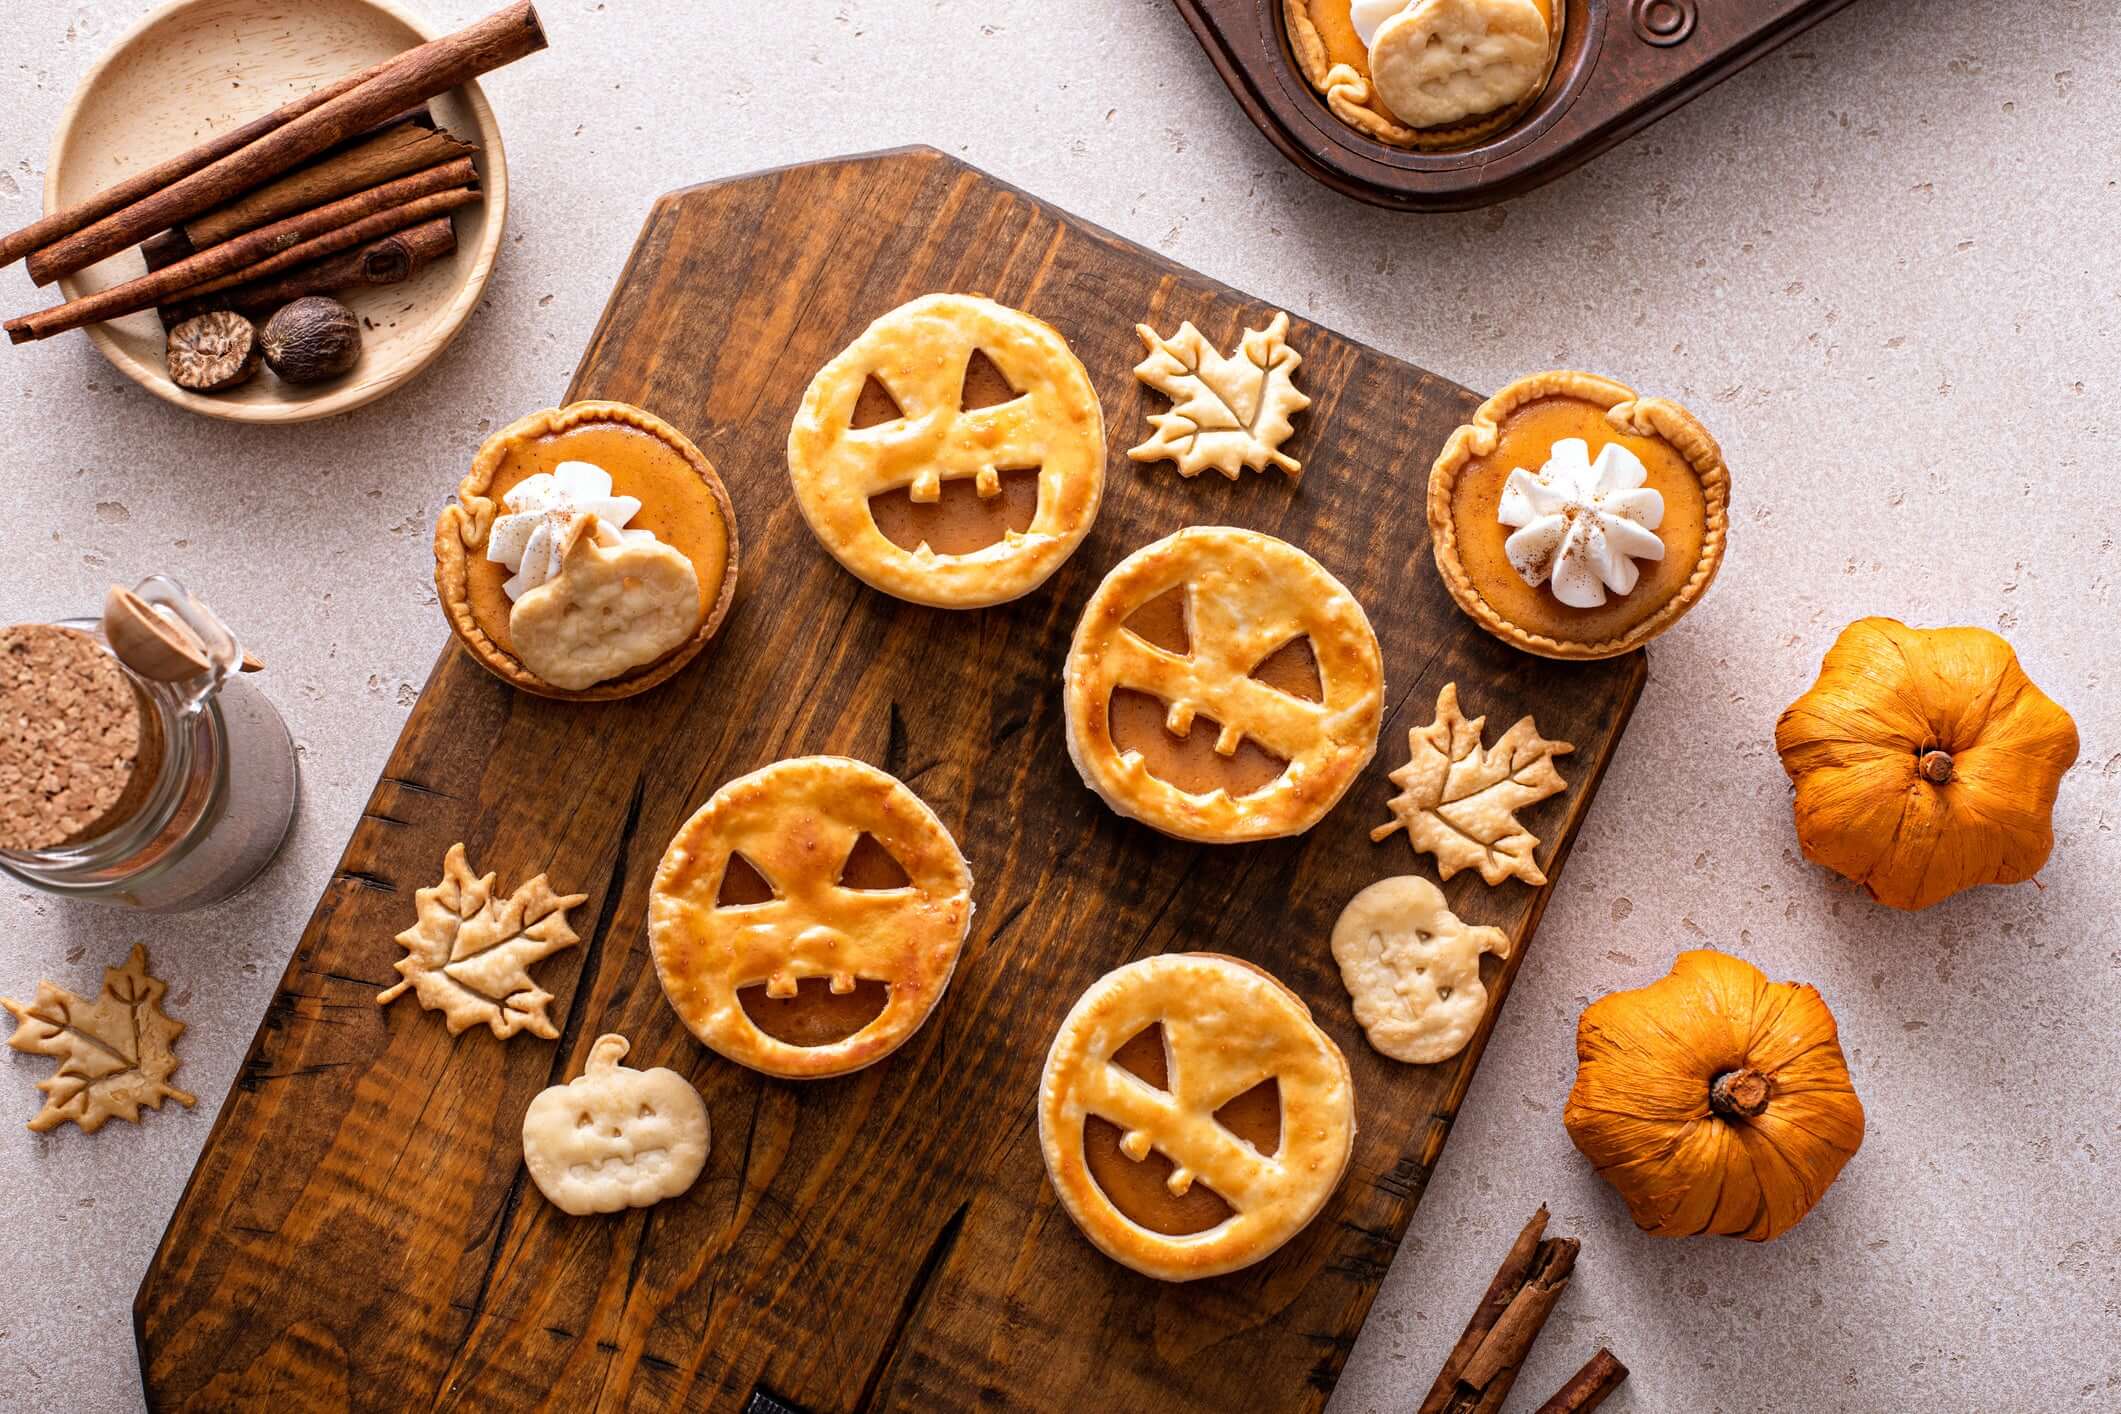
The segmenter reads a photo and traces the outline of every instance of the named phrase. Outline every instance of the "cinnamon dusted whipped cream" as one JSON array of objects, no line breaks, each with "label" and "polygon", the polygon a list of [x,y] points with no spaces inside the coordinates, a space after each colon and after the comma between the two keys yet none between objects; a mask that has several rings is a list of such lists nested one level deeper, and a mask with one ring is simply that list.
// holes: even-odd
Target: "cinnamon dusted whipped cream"
[{"label": "cinnamon dusted whipped cream", "polygon": [[1499,502],[1498,520],[1517,529],[1504,543],[1507,560],[1528,585],[1548,584],[1557,601],[1574,608],[1594,608],[1606,603],[1607,591],[1624,596],[1636,586],[1639,575],[1635,560],[1662,561],[1665,547],[1655,532],[1662,522],[1665,507],[1659,491],[1644,488],[1648,472],[1636,454],[1616,443],[1607,443],[1593,462],[1583,438],[1556,440],[1537,475],[1519,467],[1510,472]]},{"label": "cinnamon dusted whipped cream", "polygon": [[486,558],[503,564],[514,573],[502,587],[512,602],[558,575],[565,550],[573,537],[567,534],[577,517],[588,513],[626,541],[647,544],[656,541],[652,531],[623,529],[642,506],[638,498],[612,495],[613,478],[599,466],[583,461],[561,462],[552,472],[529,475],[501,497],[507,513],[495,519],[487,541]]}]

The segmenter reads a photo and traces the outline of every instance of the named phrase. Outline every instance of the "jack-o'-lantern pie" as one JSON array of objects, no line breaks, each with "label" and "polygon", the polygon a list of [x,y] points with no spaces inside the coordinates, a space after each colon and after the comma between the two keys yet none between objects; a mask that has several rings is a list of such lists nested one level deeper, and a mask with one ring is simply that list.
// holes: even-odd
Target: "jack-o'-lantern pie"
[{"label": "jack-o'-lantern pie", "polygon": [[554,699],[607,700],[629,696],[660,683],[692,659],[720,627],[735,591],[738,555],[735,516],[715,468],[689,439],[662,419],[625,403],[588,401],[531,414],[497,433],[484,444],[435,530],[436,588],[453,630],[480,664],[517,688]]},{"label": "jack-o'-lantern pie", "polygon": [[1394,146],[1424,150],[1461,147],[1499,133],[1524,114],[1548,86],[1560,51],[1565,7],[1561,0],[1282,0],[1291,51],[1301,71],[1338,118],[1371,138]]},{"label": "jack-o'-lantern pie", "polygon": [[1116,812],[1181,839],[1230,844],[1297,834],[1310,829],[1336,804],[1375,752],[1385,690],[1379,646],[1367,616],[1352,594],[1312,557],[1273,536],[1231,527],[1190,527],[1134,553],[1113,569],[1089,600],[1072,640],[1063,679],[1067,745],[1083,780]]},{"label": "jack-o'-lantern pie", "polygon": [[1717,443],[1690,412],[1665,398],[1641,397],[1622,383],[1587,373],[1556,371],[1516,379],[1485,401],[1451,437],[1432,468],[1426,504],[1434,557],[1443,581],[1461,608],[1494,635],[1529,653],[1559,659],[1599,659],[1631,651],[1663,632],[1703,596],[1722,563],[1727,535],[1730,479]]},{"label": "jack-o'-lantern pie", "polygon": [[970,871],[952,836],[927,805],[894,776],[854,759],[818,756],[784,760],[724,785],[678,832],[665,852],[651,888],[648,930],[658,978],[672,1007],[698,1039],[722,1056],[765,1073],[791,1079],[825,1078],[858,1070],[887,1056],[924,1024],[949,982],[973,912]]},{"label": "jack-o'-lantern pie", "polygon": [[1102,410],[1085,368],[1056,330],[1027,314],[973,294],[922,296],[882,316],[813,377],[789,432],[787,461],[799,509],[824,548],[848,571],[885,594],[937,608],[977,608],[1009,601],[1038,588],[1072,553],[1096,519],[1102,496],[1105,452]]},{"label": "jack-o'-lantern pie", "polygon": [[1039,1098],[1040,1144],[1053,1188],[1076,1225],[1104,1254],[1152,1278],[1181,1282],[1230,1272],[1265,1259],[1311,1222],[1339,1188],[1351,1155],[1356,1126],[1350,1070],[1341,1052],[1292,991],[1255,965],[1211,952],[1152,956],[1109,972],[1082,995],[1055,1036],[1044,1067]]}]

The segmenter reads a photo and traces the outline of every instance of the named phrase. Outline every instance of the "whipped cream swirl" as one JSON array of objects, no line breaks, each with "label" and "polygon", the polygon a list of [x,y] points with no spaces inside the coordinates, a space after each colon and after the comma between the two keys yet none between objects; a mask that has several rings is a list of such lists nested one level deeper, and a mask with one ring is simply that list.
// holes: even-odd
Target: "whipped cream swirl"
[{"label": "whipped cream swirl", "polygon": [[1504,543],[1508,561],[1529,586],[1550,582],[1555,599],[1574,608],[1594,608],[1605,604],[1608,591],[1625,596],[1638,584],[1637,560],[1662,561],[1665,547],[1656,533],[1665,512],[1661,493],[1644,487],[1648,472],[1638,457],[1618,443],[1605,444],[1594,463],[1582,438],[1556,440],[1537,476],[1520,467],[1511,471],[1499,503],[1498,520],[1517,529]]},{"label": "whipped cream swirl", "polygon": [[1376,33],[1385,21],[1406,8],[1414,0],[1351,0],[1350,19],[1356,36],[1366,48],[1373,43]]},{"label": "whipped cream swirl", "polygon": [[[580,461],[561,462],[552,473],[538,473],[524,479],[503,495],[502,501],[508,513],[497,517],[490,528],[486,553],[489,560],[504,564],[514,575],[502,586],[512,602],[558,575],[564,551],[574,538],[567,534],[578,516],[593,515],[614,534],[611,542],[599,533],[598,543],[616,543],[619,533],[642,506],[638,498],[612,495],[612,476],[596,465]],[[624,541],[655,542],[653,532],[640,529],[622,531]]]}]

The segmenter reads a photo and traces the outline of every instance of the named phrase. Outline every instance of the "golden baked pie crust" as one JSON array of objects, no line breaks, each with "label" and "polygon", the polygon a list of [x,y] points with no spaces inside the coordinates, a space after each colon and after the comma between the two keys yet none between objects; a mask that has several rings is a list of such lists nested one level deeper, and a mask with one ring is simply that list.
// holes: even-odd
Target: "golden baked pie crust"
[{"label": "golden baked pie crust", "polygon": [[[1460,607],[1493,635],[1529,653],[1548,658],[1586,660],[1613,657],[1643,645],[1668,628],[1704,594],[1720,568],[1727,540],[1730,479],[1718,444],[1701,423],[1681,405],[1666,399],[1640,396],[1616,380],[1578,371],[1549,371],[1515,379],[1481,404],[1471,422],[1456,429],[1432,467],[1426,505],[1434,559],[1444,584]],[[1693,571],[1661,607],[1621,635],[1590,641],[1562,639],[1515,624],[1494,607],[1461,563],[1453,501],[1458,479],[1471,462],[1494,451],[1504,424],[1517,409],[1549,397],[1573,398],[1603,409],[1605,420],[1619,435],[1658,439],[1678,453],[1700,482],[1704,511],[1700,549]]]},{"label": "golden baked pie crust", "polygon": [[[1094,523],[1104,490],[1105,444],[1102,408],[1087,372],[1058,331],[1032,316],[979,295],[940,293],[919,297],[881,316],[812,378],[790,430],[786,455],[799,509],[822,545],[849,572],[883,593],[936,608],[978,608],[1009,601],[1037,589],[1073,552]],[[988,495],[998,472],[1039,467],[1038,505],[1029,528],[964,555],[905,549],[880,531],[869,504],[872,497],[907,488],[916,503],[934,501],[941,480],[977,477]],[[963,409],[960,396],[969,360],[983,352],[1019,396],[994,406]],[[905,414],[903,418],[858,429],[851,422],[864,387],[873,375]]]},{"label": "golden baked pie crust", "polygon": [[1549,49],[1544,77],[1526,97],[1511,106],[1458,123],[1436,128],[1411,128],[1368,106],[1376,92],[1368,76],[1345,62],[1334,63],[1311,15],[1312,0],[1283,0],[1285,25],[1291,49],[1300,71],[1337,117],[1366,136],[1391,146],[1416,150],[1445,150],[1464,147],[1502,132],[1539,101],[1551,83],[1565,25],[1565,0],[1551,0],[1548,19]]},{"label": "golden baked pie crust", "polygon": [[[604,701],[629,697],[659,684],[690,662],[717,632],[733,600],[738,572],[738,531],[732,504],[714,466],[682,432],[649,412],[622,402],[589,400],[529,414],[497,432],[482,445],[457,492],[457,500],[440,512],[434,537],[436,595],[458,637],[481,665],[517,688],[543,697],[577,701]],[[477,620],[470,584],[472,561],[484,555],[489,532],[502,508],[498,498],[488,495],[514,447],[595,424],[609,424],[647,433],[678,454],[709,492],[721,518],[727,550],[722,566],[694,564],[703,584],[718,576],[718,587],[694,634],[674,651],[617,677],[579,690],[563,689],[533,674],[511,650],[495,640]]]},{"label": "golden baked pie crust", "polygon": [[[667,847],[650,890],[648,932],[658,977],[672,1008],[701,1042],[730,1060],[768,1074],[794,1079],[824,1078],[862,1069],[894,1051],[923,1024],[945,991],[972,918],[971,874],[955,840],[929,807],[895,776],[851,758],[816,756],[784,760],[726,784],[685,823]],[[826,1045],[800,1046],[767,1034],[748,1016],[737,993],[760,982],[790,992],[802,979],[886,981],[890,994],[881,1012],[858,1031]],[[865,832],[897,860],[910,882],[897,890],[854,890],[838,884],[839,870]],[[741,855],[775,891],[775,899],[757,904],[720,904],[721,885],[732,855]]]},{"label": "golden baked pie crust", "polygon": [[[1225,1274],[1268,1257],[1310,1222],[1337,1192],[1348,1165],[1356,1129],[1351,1075],[1345,1057],[1292,990],[1255,965],[1212,952],[1148,957],[1107,973],[1082,994],[1054,1037],[1043,1070],[1038,1101],[1041,1148],[1056,1194],[1083,1234],[1106,1255],[1143,1274],[1168,1282]],[[1082,1138],[1091,1115],[1119,1126],[1213,1189],[1234,1211],[1224,1222],[1203,1232],[1175,1236],[1156,1233],[1123,1214],[1091,1175]],[[1217,1123],[1215,1110],[1269,1078],[1276,1081],[1283,1105],[1279,1145],[1264,1155]],[[1114,1053],[1150,1025],[1162,1025],[1169,1061],[1169,1090],[1158,1090],[1112,1062]]]}]

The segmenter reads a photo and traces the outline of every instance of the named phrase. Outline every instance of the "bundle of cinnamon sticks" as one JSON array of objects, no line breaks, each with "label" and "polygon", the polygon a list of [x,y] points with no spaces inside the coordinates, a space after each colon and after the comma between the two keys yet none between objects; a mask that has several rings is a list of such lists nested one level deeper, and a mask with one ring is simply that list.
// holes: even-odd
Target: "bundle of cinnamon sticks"
[{"label": "bundle of cinnamon sticks", "polygon": [[454,34],[426,43],[316,91],[0,239],[0,267],[25,258],[32,280],[43,286],[142,241],[149,269],[143,276],[4,324],[17,344],[160,306],[166,321],[188,309],[262,309],[298,296],[405,278],[455,247],[449,212],[480,197],[473,147],[437,130],[423,110],[429,99],[545,47],[546,39],[531,0],[516,2]]}]

